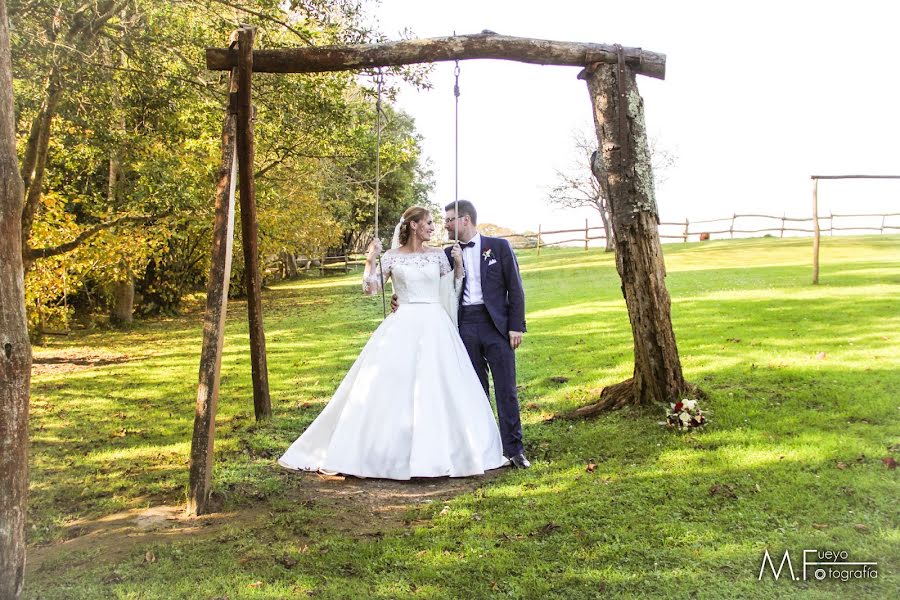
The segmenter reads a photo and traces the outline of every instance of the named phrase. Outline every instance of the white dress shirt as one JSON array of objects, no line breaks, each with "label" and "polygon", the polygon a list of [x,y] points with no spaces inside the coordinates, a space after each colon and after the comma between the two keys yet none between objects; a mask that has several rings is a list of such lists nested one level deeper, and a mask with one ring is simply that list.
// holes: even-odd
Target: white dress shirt
[{"label": "white dress shirt", "polygon": [[466,284],[463,295],[462,304],[465,306],[483,304],[483,297],[481,283],[481,271],[480,267],[481,253],[481,235],[477,233],[473,239],[474,247],[462,247],[463,260],[466,276]]}]

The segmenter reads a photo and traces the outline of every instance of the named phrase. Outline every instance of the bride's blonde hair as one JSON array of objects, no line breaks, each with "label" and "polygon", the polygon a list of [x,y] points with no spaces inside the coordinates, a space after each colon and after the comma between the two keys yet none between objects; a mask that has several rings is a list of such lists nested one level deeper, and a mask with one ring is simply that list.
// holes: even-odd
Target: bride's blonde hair
[{"label": "bride's blonde hair", "polygon": [[402,216],[402,223],[399,230],[399,242],[401,246],[406,244],[409,240],[412,231],[410,226],[411,222],[419,223],[423,218],[430,214],[427,208],[419,206],[412,206],[405,211]]}]

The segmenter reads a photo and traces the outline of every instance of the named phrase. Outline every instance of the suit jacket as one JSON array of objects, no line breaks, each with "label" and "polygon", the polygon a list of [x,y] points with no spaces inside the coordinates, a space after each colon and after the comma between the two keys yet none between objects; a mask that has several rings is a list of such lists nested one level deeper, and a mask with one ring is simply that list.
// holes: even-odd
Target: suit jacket
[{"label": "suit jacket", "polygon": [[[524,290],[517,261],[511,246],[507,240],[481,235],[481,254],[479,258],[482,292],[484,304],[496,328],[506,337],[510,331],[526,331]],[[452,245],[444,249],[452,265],[450,254]],[[462,290],[468,282],[464,278]]]}]

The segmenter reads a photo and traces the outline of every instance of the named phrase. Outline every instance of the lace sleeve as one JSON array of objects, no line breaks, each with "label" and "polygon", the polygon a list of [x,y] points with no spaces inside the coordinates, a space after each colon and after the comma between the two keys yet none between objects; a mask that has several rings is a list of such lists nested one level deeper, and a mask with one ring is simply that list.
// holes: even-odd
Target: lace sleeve
[{"label": "lace sleeve", "polygon": [[440,250],[440,297],[441,304],[447,313],[454,325],[458,325],[458,306],[461,289],[462,277],[456,277],[448,258],[443,250]]},{"label": "lace sleeve", "polygon": [[443,250],[438,249],[437,251],[440,267],[440,274],[442,277],[450,272],[452,268],[446,254]]},{"label": "lace sleeve", "polygon": [[369,273],[365,273],[362,284],[364,294],[373,295],[381,293],[382,289],[382,283],[386,283],[390,278],[393,259],[393,252],[390,250],[381,256],[380,262],[376,263],[376,267]]}]

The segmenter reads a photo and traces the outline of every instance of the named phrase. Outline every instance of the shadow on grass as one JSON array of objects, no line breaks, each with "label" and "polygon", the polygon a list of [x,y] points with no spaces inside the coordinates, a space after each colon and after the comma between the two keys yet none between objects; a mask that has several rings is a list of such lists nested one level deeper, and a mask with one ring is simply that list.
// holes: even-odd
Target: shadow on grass
[{"label": "shadow on grass", "polygon": [[[811,547],[846,549],[858,560],[896,561],[896,474],[879,463],[896,438],[898,315],[895,304],[898,262],[856,261],[828,264],[824,286],[808,286],[808,266],[702,267],[706,250],[697,246],[666,253],[687,269],[669,271],[675,330],[686,376],[709,392],[710,428],[678,436],[656,425],[663,416],[650,409],[620,411],[588,422],[544,424],[544,417],[589,402],[602,387],[631,375],[631,332],[610,256],[589,254],[523,258],[530,327],[518,359],[523,419],[532,471],[506,473],[476,491],[445,502],[407,505],[408,519],[378,534],[332,527],[326,515],[295,502],[298,482],[275,467],[274,459],[314,419],[381,318],[380,299],[360,298],[355,278],[285,284],[267,292],[265,306],[275,418],[268,424],[254,424],[244,312],[231,304],[217,431],[216,487],[229,508],[260,513],[259,520],[211,539],[142,546],[116,562],[88,560],[85,571],[67,567],[66,559],[29,581],[33,595],[74,598],[111,594],[123,597],[284,597],[316,590],[317,597],[594,596],[600,595],[774,598],[800,589],[814,596],[877,596],[898,585],[889,569],[878,582],[827,583],[755,582],[762,552]],[[196,385],[201,322],[193,315],[164,328],[86,336],[75,343],[133,350],[130,362],[34,381],[31,540],[57,540],[66,519],[107,514],[149,502],[175,504],[183,500]],[[746,242],[742,250],[773,246]],[[561,269],[575,260],[588,266]],[[144,560],[149,547],[157,561]]]}]

